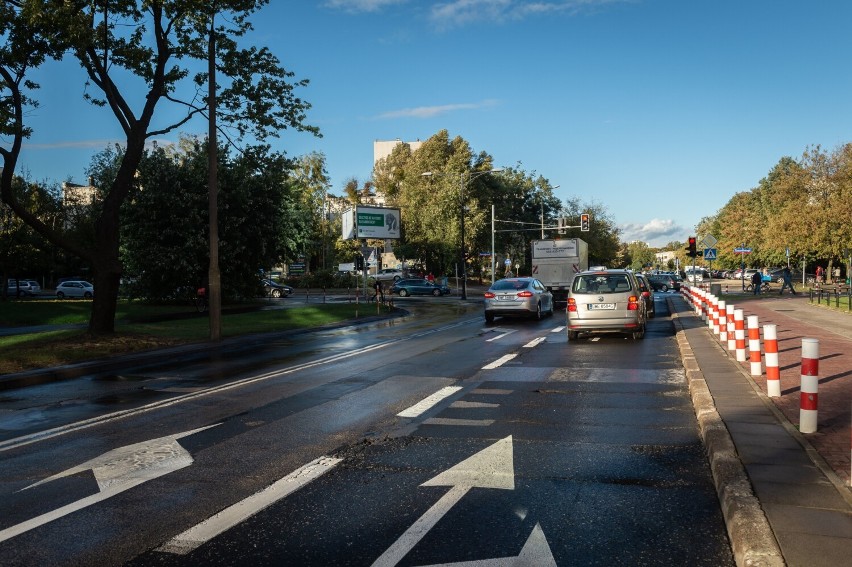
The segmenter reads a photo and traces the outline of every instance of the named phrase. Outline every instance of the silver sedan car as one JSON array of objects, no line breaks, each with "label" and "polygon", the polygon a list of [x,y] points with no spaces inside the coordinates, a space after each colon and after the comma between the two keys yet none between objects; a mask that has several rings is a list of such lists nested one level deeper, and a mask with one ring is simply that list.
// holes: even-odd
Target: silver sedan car
[{"label": "silver sedan car", "polygon": [[540,320],[544,314],[552,315],[554,307],[552,295],[540,281],[534,278],[518,277],[520,278],[508,278],[497,281],[485,292],[485,318],[488,323],[493,322],[495,316],[530,316]]}]

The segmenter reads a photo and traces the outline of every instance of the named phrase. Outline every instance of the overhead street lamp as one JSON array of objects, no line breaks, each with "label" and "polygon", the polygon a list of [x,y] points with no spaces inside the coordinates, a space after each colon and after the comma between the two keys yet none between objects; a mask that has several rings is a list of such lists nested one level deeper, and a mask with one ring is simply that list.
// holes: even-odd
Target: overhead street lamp
[{"label": "overhead street lamp", "polygon": [[462,283],[461,300],[467,300],[466,287],[466,263],[464,242],[465,242],[464,192],[466,184],[479,177],[487,174],[501,172],[504,168],[497,168],[486,171],[468,172],[462,172],[458,174],[451,172],[438,172],[426,171],[420,175],[425,177],[440,176],[446,176],[459,175],[460,201],[460,223],[461,243],[460,254],[462,277]]}]

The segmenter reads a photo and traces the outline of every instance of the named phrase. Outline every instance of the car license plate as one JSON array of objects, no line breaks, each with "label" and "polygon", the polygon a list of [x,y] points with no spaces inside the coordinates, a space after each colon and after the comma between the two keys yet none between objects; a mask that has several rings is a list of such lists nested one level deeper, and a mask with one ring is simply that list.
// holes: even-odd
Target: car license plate
[{"label": "car license plate", "polygon": [[600,303],[598,304],[589,304],[590,310],[615,310],[615,303]]},{"label": "car license plate", "polygon": [[498,295],[498,300],[504,301],[513,299],[516,297],[513,295],[500,295],[499,297]]}]

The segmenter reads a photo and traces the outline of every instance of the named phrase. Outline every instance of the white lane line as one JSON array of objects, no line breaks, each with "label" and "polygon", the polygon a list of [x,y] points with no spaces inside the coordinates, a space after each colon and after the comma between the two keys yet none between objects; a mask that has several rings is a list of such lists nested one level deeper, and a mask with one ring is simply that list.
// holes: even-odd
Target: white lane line
[{"label": "white lane line", "polygon": [[498,340],[503,338],[516,331],[512,330],[511,330],[503,333],[499,335],[486,340],[486,342],[490,342]]},{"label": "white lane line", "polygon": [[501,366],[507,362],[515,358],[518,354],[508,354],[489,364],[481,368],[484,369],[493,369],[497,368]]},{"label": "white lane line", "polygon": [[430,418],[422,422],[426,425],[438,425],[461,426],[489,426],[493,424],[495,420],[485,419],[480,420],[468,419],[436,418]]},{"label": "white lane line", "polygon": [[158,401],[132,409],[119,411],[10,439],[0,442],[0,452],[20,447],[91,427],[189,401],[205,396],[241,387],[245,385],[276,378],[304,370],[362,355],[368,352],[415,339],[442,332],[466,325],[481,322],[478,317],[413,334],[409,336],[390,340],[365,347],[332,355],[299,365],[246,378],[218,386],[176,396],[167,400]]},{"label": "white lane line", "polygon": [[425,398],[416,404],[408,408],[397,414],[400,417],[408,417],[412,418],[417,417],[425,412],[444,399],[452,395],[462,389],[461,387],[450,387],[448,386]]},{"label": "white lane line", "polygon": [[155,550],[160,552],[185,555],[227,530],[281,499],[296,491],[327,472],[343,460],[342,459],[323,456],[307,464],[251,496],[227,508],[175,537]]},{"label": "white lane line", "polygon": [[557,333],[562,331],[567,327],[563,326],[560,326],[555,328],[550,332],[554,333]]},{"label": "white lane line", "polygon": [[472,408],[495,408],[500,407],[499,404],[482,402],[477,402],[463,401],[462,400],[453,402],[450,406],[452,408],[459,408],[463,409]]},{"label": "white lane line", "polygon": [[545,341],[547,337],[539,337],[523,346],[523,348],[532,348]]}]

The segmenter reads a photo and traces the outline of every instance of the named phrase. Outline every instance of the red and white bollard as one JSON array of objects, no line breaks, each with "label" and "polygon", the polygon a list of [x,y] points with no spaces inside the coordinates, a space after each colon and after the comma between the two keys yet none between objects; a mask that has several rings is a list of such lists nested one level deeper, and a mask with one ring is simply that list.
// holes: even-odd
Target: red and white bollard
[{"label": "red and white bollard", "polygon": [[735,333],[736,359],[739,362],[746,362],[745,347],[745,339],[744,314],[742,309],[736,309],[734,313]]},{"label": "red and white bollard", "polygon": [[800,421],[799,428],[801,433],[813,433],[817,431],[818,391],[819,371],[819,339],[807,338],[802,338],[801,376],[800,413]]},{"label": "red and white bollard", "polygon": [[726,343],[727,339],[727,321],[726,300],[719,300],[719,339],[721,343]]},{"label": "red and white bollard", "polygon": [[734,318],[735,312],[735,305],[726,305],[727,329],[727,338],[728,342],[727,347],[729,351],[734,351],[736,347],[735,338],[735,322]]},{"label": "red and white bollard", "polygon": [[750,372],[751,376],[761,376],[762,372],[761,363],[760,334],[759,324],[757,315],[749,315],[748,320],[749,355],[750,365]]},{"label": "red and white bollard", "polygon": [[781,397],[779,358],[778,352],[777,331],[777,326],[773,324],[764,325],[764,346],[767,384],[767,395],[770,397]]},{"label": "red and white bollard", "polygon": [[707,293],[707,311],[708,309],[707,323],[709,330],[715,332],[716,328],[716,299],[714,295]]}]

